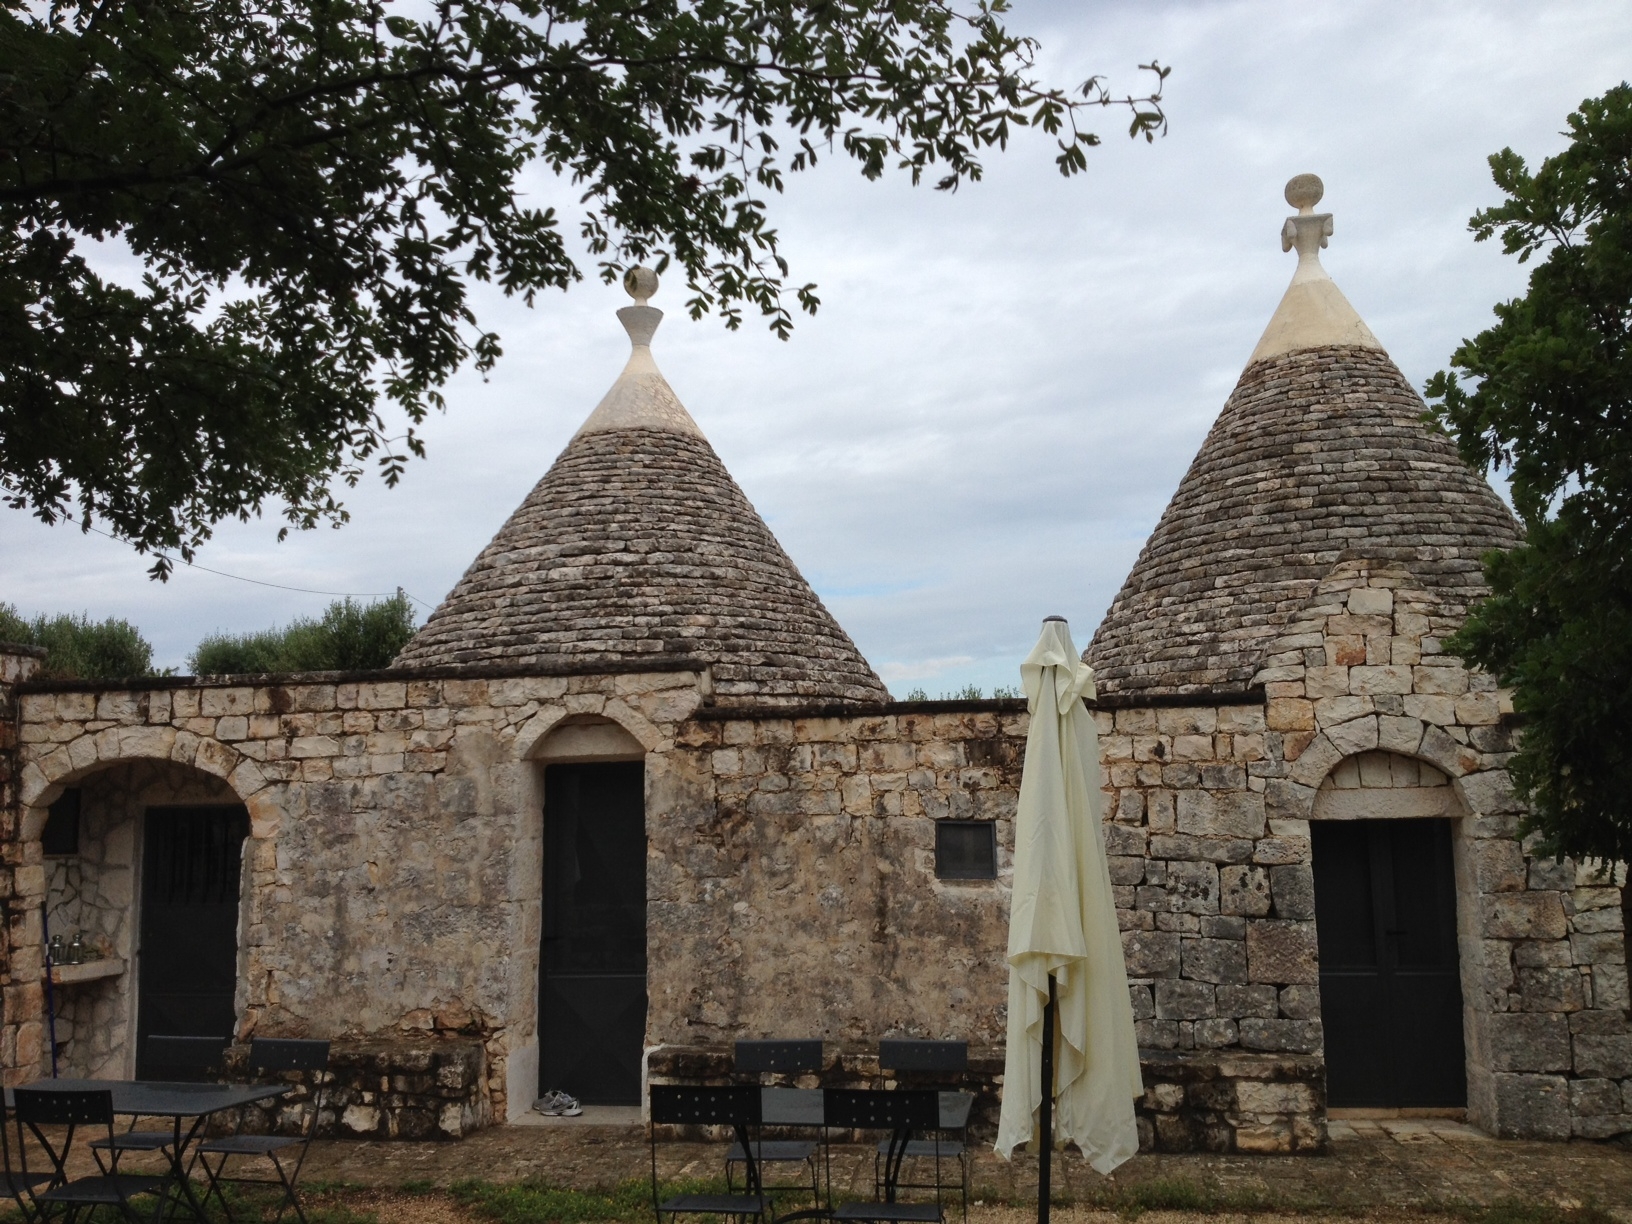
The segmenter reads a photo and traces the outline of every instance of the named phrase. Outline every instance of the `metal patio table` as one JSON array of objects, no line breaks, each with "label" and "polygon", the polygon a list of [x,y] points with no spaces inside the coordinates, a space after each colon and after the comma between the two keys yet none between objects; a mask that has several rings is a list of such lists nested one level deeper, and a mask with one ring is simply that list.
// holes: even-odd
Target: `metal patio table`
[{"label": "metal patio table", "polygon": [[[762,1125],[816,1127],[823,1127],[823,1090],[776,1087],[762,1088]],[[963,1130],[967,1125],[974,1099],[972,1094],[954,1089],[939,1092],[940,1130]]]},{"label": "metal patio table", "polygon": [[[34,1081],[25,1088],[110,1091],[114,1115],[171,1118],[175,1138],[168,1153],[173,1173],[195,1219],[206,1220],[207,1216],[186,1175],[185,1155],[210,1115],[286,1095],[292,1084],[240,1084],[59,1078]],[[12,1097],[8,1088],[5,1102],[10,1108]],[[184,1130],[183,1121],[190,1118],[193,1122]]]}]

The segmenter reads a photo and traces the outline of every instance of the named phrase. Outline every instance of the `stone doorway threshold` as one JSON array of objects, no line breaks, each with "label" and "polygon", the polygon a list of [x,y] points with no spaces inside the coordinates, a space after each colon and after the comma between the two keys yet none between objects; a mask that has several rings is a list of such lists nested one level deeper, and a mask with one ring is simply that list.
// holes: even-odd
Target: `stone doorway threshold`
[{"label": "stone doorway threshold", "polygon": [[1458,1122],[1466,1122],[1466,1109],[1459,1107],[1445,1107],[1415,1108],[1406,1107],[1402,1108],[1329,1108],[1327,1112],[1328,1119],[1334,1121],[1376,1121],[1410,1119],[1443,1119]]},{"label": "stone doorway threshold", "polygon": [[626,1128],[639,1127],[642,1123],[642,1111],[640,1106],[603,1106],[585,1105],[580,1115],[571,1117],[544,1115],[530,1111],[510,1121],[509,1125],[527,1127],[607,1127]]}]

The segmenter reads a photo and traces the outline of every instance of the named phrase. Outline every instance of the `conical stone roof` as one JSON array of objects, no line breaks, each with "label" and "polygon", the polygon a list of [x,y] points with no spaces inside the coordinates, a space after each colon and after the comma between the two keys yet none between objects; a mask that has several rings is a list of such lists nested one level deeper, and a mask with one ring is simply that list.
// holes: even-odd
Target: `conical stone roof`
[{"label": "conical stone roof", "polygon": [[638,303],[618,312],[634,347],[623,373],[552,466],[398,657],[395,667],[564,665],[574,670],[623,669],[646,662],[693,658],[709,663],[716,699],[724,703],[887,702],[885,687],[779,545],[656,367],[649,345],[663,313],[644,304],[657,285],[651,272],[637,268],[625,281]]},{"label": "conical stone roof", "polygon": [[1331,215],[1311,212],[1321,195],[1319,180],[1308,174],[1288,183],[1287,200],[1301,211],[1285,223],[1283,248],[1299,250],[1298,270],[1256,350],[1085,653],[1102,694],[1174,695],[1247,688],[1271,642],[1328,573],[1341,562],[1360,559],[1400,563],[1422,587],[1461,607],[1484,593],[1480,554],[1519,542],[1516,520],[1482,477],[1463,464],[1451,440],[1422,424],[1425,405],[1321,266],[1317,253],[1332,232]]}]

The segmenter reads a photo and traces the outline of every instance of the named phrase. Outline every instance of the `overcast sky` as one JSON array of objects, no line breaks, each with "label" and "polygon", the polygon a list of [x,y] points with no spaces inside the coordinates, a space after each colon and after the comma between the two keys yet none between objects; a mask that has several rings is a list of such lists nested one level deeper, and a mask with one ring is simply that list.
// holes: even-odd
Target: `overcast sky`
[{"label": "overcast sky", "polygon": [[[1632,4],[1604,3],[1320,3],[1316,0],[1111,4],[1016,2],[1011,27],[1042,40],[1044,76],[1065,84],[1102,72],[1118,87],[1140,88],[1136,64],[1154,57],[1174,67],[1166,95],[1172,133],[1152,145],[1127,141],[1123,113],[1105,113],[1088,174],[1062,181],[1046,139],[1027,139],[989,161],[986,179],[951,196],[893,181],[869,185],[845,165],[794,178],[775,215],[796,280],[816,280],[824,306],[783,344],[752,323],[739,333],[683,317],[681,286],[666,286],[652,302],[670,312],[653,345],[660,367],[760,513],[895,694],[1012,684],[1043,615],[1064,614],[1085,646],[1246,361],[1294,269],[1279,245],[1285,180],[1300,171],[1319,173],[1336,226],[1325,265],[1416,387],[1443,365],[1459,340],[1486,327],[1492,302],[1523,291],[1521,269],[1465,232],[1468,215],[1497,199],[1484,158],[1508,144],[1534,162],[1560,149],[1565,114],[1628,75]],[[612,313],[627,297],[594,281],[526,307],[485,296],[482,320],[502,333],[506,354],[491,381],[460,377],[426,434],[430,452],[394,491],[365,486],[349,498],[353,522],[276,543],[276,519],[224,527],[198,560],[212,569],[294,587],[362,594],[405,588],[429,611],[543,473],[622,367],[628,344]],[[258,629],[323,610],[329,599],[182,569],[165,585],[145,578],[147,561],[109,540],[0,509],[1,597],[26,613],[79,611],[130,618],[156,645],[159,664],[179,667],[204,633]]]}]

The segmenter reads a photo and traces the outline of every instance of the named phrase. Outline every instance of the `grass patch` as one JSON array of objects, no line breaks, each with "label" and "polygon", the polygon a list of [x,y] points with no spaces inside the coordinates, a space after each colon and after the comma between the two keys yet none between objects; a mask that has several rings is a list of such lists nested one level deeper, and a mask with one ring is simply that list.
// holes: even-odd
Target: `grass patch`
[{"label": "grass patch", "polygon": [[[536,1224],[579,1221],[631,1221],[651,1218],[652,1208],[650,1181],[633,1179],[608,1190],[579,1190],[557,1186],[536,1178],[506,1185],[473,1179],[460,1180],[449,1187],[450,1196],[459,1204],[499,1224]],[[724,1192],[723,1180],[665,1185],[662,1193]]]}]

